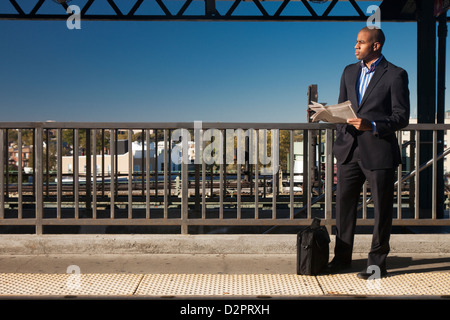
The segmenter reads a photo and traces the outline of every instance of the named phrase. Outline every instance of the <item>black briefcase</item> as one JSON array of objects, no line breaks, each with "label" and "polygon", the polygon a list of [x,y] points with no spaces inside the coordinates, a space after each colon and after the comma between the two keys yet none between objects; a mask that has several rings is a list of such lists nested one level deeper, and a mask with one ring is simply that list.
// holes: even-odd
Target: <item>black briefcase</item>
[{"label": "black briefcase", "polygon": [[329,248],[330,238],[327,230],[325,226],[320,226],[321,219],[314,218],[312,224],[301,231],[297,235],[297,275],[317,275],[327,266],[329,258]]}]

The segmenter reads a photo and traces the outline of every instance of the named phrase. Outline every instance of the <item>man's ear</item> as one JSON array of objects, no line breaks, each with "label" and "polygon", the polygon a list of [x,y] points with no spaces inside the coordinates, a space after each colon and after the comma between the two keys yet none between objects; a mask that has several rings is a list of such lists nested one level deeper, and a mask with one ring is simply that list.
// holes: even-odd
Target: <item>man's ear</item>
[{"label": "man's ear", "polygon": [[380,51],[381,49],[381,44],[378,42],[374,42],[373,46],[374,44],[374,51]]}]

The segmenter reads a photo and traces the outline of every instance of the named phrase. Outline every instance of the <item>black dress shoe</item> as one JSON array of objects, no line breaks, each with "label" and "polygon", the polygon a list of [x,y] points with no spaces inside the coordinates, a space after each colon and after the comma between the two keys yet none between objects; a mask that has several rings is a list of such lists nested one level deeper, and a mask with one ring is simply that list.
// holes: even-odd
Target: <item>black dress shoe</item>
[{"label": "black dress shoe", "polygon": [[[372,277],[372,279],[377,279],[378,277],[374,269],[370,271],[366,269],[357,274],[357,276],[358,278],[366,280]],[[380,271],[379,278],[383,278],[387,276],[388,274],[387,270],[385,269],[380,269]]]},{"label": "black dress shoe", "polygon": [[345,262],[333,259],[327,266],[324,271],[324,273],[332,274],[340,272],[345,270],[351,268],[351,261],[349,262]]}]

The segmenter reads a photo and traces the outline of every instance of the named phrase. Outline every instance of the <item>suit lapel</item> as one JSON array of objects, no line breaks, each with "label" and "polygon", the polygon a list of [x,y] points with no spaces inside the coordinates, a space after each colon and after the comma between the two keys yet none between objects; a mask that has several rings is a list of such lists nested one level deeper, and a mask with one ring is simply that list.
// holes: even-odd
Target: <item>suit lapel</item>
[{"label": "suit lapel", "polygon": [[356,63],[355,65],[354,63],[354,68],[350,74],[349,84],[354,84],[349,91],[349,101],[354,101],[357,103],[355,104],[352,103],[352,107],[356,113],[358,109],[357,100],[358,102],[357,93],[358,88],[357,90],[358,79],[360,75],[361,68],[361,64],[360,63]]},{"label": "suit lapel", "polygon": [[378,65],[375,70],[375,72],[366,90],[363,98],[358,108],[358,112],[361,109],[373,89],[377,84],[387,70],[387,62],[383,57],[382,59]]}]

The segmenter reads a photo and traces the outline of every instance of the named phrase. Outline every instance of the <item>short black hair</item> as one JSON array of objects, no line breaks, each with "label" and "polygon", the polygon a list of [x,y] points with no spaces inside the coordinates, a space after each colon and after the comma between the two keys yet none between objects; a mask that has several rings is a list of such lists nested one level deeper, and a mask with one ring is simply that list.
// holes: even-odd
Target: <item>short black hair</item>
[{"label": "short black hair", "polygon": [[374,27],[370,27],[366,26],[360,31],[365,31],[371,33],[375,41],[375,42],[379,42],[381,45],[382,48],[385,42],[385,36],[381,28]]}]

